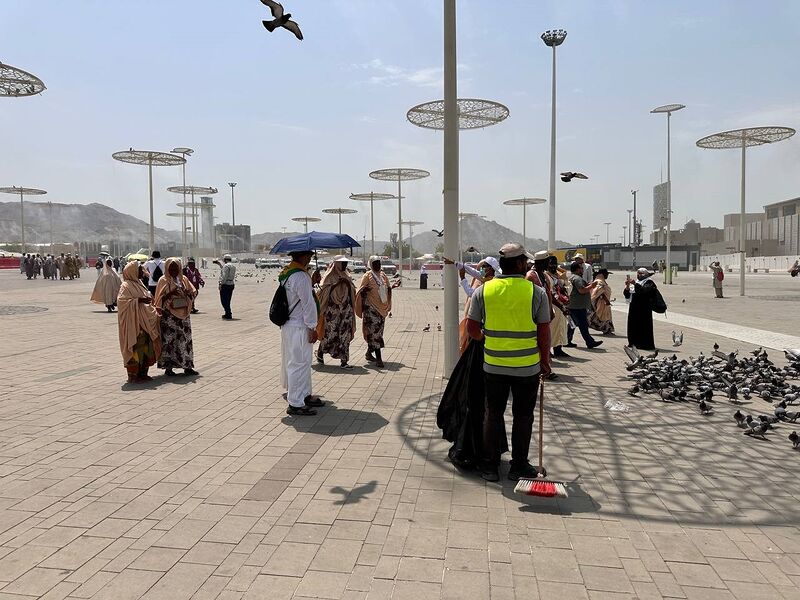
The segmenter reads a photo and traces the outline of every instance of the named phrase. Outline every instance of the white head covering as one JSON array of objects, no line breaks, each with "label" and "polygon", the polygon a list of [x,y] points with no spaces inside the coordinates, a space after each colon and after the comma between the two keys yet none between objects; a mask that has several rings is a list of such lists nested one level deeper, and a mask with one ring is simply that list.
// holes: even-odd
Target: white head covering
[{"label": "white head covering", "polygon": [[332,262],[349,262],[349,258],[345,255],[339,255],[335,256]]},{"label": "white head covering", "polygon": [[502,274],[502,270],[500,268],[498,260],[494,257],[490,256],[481,260],[479,264],[484,263],[488,264],[497,274]]}]

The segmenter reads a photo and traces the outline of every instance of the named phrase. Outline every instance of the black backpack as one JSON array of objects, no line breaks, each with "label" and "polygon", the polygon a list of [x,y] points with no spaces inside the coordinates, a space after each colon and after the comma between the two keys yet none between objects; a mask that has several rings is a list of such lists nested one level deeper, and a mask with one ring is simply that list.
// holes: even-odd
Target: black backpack
[{"label": "black backpack", "polygon": [[285,281],[280,283],[274,294],[269,311],[269,318],[271,322],[280,327],[282,327],[289,319],[291,314],[300,302],[299,300],[291,309],[289,308],[287,292],[286,293],[285,284],[288,279],[293,273],[299,271],[298,269],[289,273]]},{"label": "black backpack", "polygon": [[159,279],[163,276],[163,271],[160,265],[160,264],[157,263],[155,268],[151,276],[153,281],[158,283]]}]

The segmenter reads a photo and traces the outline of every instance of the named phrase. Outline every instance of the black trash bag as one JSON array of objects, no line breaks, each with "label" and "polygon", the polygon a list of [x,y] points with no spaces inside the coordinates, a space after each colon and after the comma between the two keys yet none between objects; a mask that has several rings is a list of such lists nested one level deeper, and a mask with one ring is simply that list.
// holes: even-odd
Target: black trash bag
[{"label": "black trash bag", "polygon": [[[441,399],[437,413],[437,425],[442,431],[442,438],[454,443],[448,453],[451,461],[459,467],[479,467],[483,451],[483,426],[485,411],[485,400],[483,362],[484,345],[482,341],[472,340],[460,358],[451,375]],[[504,429],[502,437],[503,443],[500,453],[508,451],[507,437]]]}]

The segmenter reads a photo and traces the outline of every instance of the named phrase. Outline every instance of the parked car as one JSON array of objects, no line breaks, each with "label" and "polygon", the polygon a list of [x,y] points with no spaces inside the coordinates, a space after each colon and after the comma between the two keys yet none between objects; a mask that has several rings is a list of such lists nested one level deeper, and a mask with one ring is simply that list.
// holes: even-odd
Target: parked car
[{"label": "parked car", "polygon": [[393,276],[397,275],[398,271],[398,266],[390,260],[382,259],[381,262],[381,268],[387,276]]},{"label": "parked car", "polygon": [[282,268],[282,266],[279,259],[271,258],[258,258],[255,262],[256,268],[267,269],[278,268]]},{"label": "parked car", "polygon": [[355,274],[361,274],[366,273],[366,267],[362,260],[354,260],[349,263],[348,267],[351,272]]}]

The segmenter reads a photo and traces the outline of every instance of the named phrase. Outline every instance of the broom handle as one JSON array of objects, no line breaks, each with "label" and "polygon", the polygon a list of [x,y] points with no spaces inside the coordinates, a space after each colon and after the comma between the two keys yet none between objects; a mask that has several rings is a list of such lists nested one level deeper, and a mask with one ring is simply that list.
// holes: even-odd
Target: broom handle
[{"label": "broom handle", "polygon": [[540,390],[539,413],[539,425],[538,429],[539,437],[539,466],[543,468],[543,415],[544,393],[544,381],[542,378],[540,381]]}]

